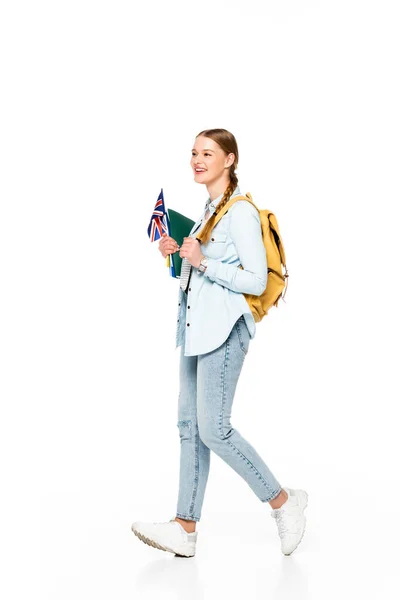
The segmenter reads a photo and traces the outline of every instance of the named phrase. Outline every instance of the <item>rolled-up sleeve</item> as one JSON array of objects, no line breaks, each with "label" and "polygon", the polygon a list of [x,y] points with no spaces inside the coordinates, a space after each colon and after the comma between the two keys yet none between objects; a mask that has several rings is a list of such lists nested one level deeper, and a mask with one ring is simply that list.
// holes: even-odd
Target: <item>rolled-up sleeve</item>
[{"label": "rolled-up sleeve", "polygon": [[268,273],[268,267],[265,247],[263,242],[260,218],[256,209],[246,201],[239,201],[231,207],[230,234],[237,251],[243,270],[235,265],[224,263],[219,260],[208,257],[208,265],[204,275],[211,280],[236,292],[246,293],[259,296],[266,288]]}]

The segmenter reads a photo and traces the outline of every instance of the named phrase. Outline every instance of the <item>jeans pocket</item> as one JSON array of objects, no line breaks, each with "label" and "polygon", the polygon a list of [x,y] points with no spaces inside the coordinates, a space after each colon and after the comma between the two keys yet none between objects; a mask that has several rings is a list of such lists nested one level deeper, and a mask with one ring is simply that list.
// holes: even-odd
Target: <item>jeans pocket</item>
[{"label": "jeans pocket", "polygon": [[243,315],[237,320],[235,326],[238,336],[239,341],[239,345],[243,353],[246,355],[248,352],[250,340],[250,337],[246,323]]}]

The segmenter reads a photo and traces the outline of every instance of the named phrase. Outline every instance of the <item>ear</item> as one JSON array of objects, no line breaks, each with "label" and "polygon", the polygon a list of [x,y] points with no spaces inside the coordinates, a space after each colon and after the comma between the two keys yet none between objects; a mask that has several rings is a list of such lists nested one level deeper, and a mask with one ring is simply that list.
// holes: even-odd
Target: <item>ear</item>
[{"label": "ear", "polygon": [[229,167],[233,164],[235,159],[235,155],[234,153],[230,153],[227,158],[227,162],[226,166]]}]

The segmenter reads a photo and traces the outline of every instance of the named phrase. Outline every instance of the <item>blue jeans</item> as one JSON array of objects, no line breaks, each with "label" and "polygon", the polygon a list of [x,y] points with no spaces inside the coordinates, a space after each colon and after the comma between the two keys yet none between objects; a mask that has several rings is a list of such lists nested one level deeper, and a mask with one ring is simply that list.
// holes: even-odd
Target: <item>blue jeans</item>
[{"label": "blue jeans", "polygon": [[251,339],[243,315],[235,323],[226,341],[218,348],[208,353],[194,356],[184,356],[184,343],[181,348],[180,365],[180,388],[178,404],[178,423],[180,442],[180,462],[179,489],[176,516],[188,520],[199,521],[210,467],[210,449],[216,453],[244,479],[262,502],[267,502],[278,496],[282,488],[280,484],[256,451],[231,424],[230,420],[233,400],[237,383]]}]

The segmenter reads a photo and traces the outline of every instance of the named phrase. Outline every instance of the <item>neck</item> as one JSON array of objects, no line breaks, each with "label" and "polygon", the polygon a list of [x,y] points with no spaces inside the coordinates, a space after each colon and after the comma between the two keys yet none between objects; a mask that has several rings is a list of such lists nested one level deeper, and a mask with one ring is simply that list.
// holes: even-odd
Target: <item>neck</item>
[{"label": "neck", "polygon": [[226,179],[226,177],[221,177],[221,178],[206,185],[211,201],[215,200],[219,196],[224,193],[226,189],[230,183],[230,179]]}]

